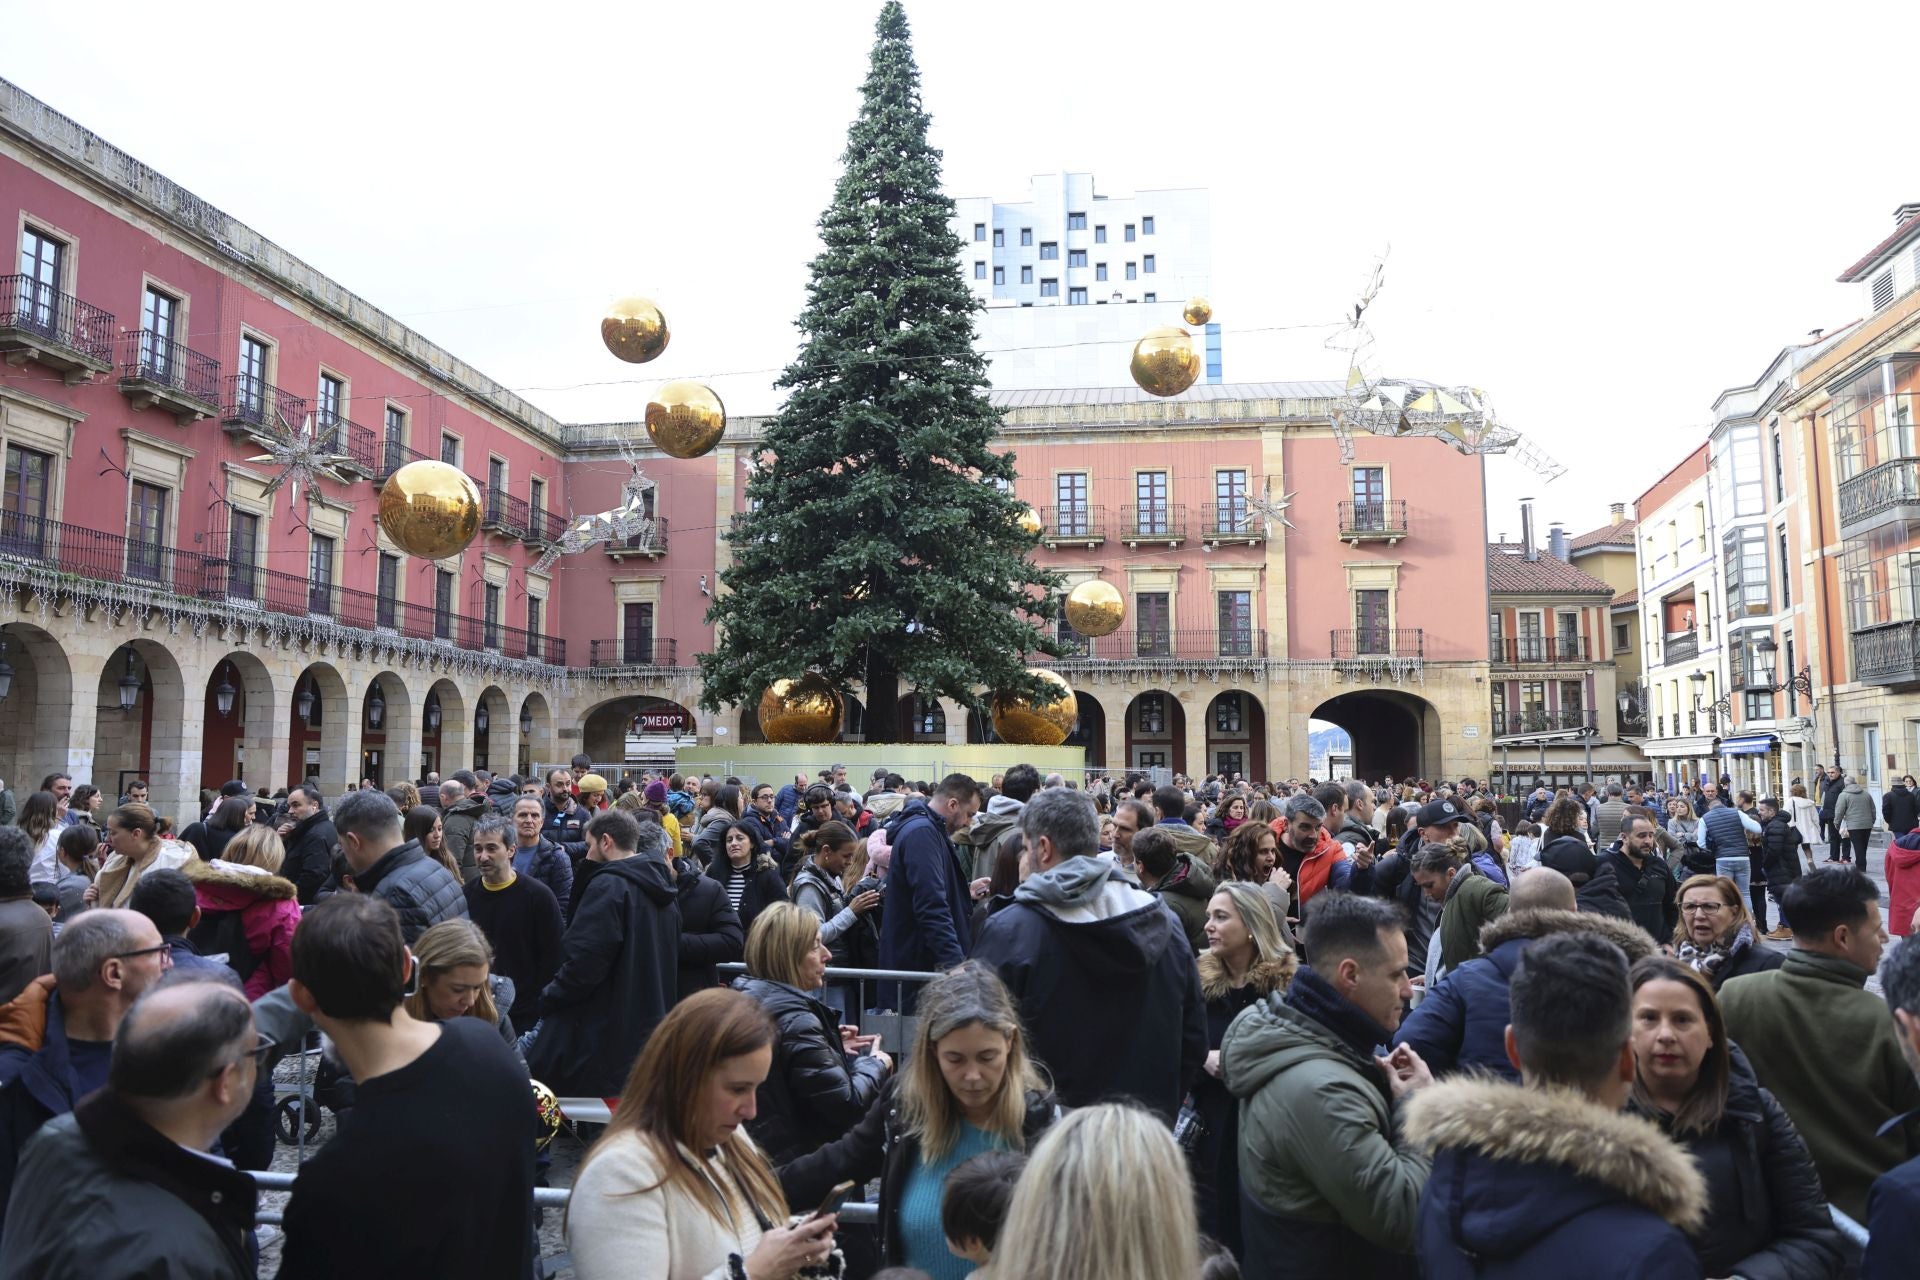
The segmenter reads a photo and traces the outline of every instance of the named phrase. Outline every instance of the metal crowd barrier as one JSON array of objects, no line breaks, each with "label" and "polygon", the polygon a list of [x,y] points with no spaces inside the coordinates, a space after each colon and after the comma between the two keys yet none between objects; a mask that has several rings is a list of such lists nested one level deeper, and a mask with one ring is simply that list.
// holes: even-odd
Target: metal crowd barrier
[{"label": "metal crowd barrier", "polygon": [[[852,1023],[857,1022],[863,1034],[879,1034],[881,1049],[900,1062],[912,1043],[918,1020],[894,1006],[907,984],[917,989],[941,975],[933,972],[829,967],[825,971],[827,985],[820,994],[823,1001],[843,1014]],[[732,962],[715,966],[729,980],[746,972],[744,963]]]}]

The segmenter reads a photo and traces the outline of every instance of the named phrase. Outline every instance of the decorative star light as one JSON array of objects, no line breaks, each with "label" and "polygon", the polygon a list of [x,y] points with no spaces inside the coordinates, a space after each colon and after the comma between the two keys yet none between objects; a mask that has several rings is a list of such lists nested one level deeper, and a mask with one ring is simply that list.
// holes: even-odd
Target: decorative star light
[{"label": "decorative star light", "polygon": [[1247,508],[1250,517],[1258,517],[1265,523],[1267,536],[1271,536],[1272,524],[1277,521],[1289,529],[1295,529],[1286,513],[1296,492],[1286,492],[1279,499],[1272,498],[1270,487],[1260,498],[1249,500]]},{"label": "decorative star light", "polygon": [[269,453],[252,458],[251,463],[275,463],[282,469],[263,489],[263,495],[270,495],[284,484],[289,486],[292,501],[299,503],[303,481],[309,489],[307,505],[311,509],[311,491],[321,478],[345,485],[347,479],[338,469],[352,460],[336,451],[338,427],[316,433],[313,416],[309,414],[297,431],[282,417],[278,417],[276,428],[264,444]]},{"label": "decorative star light", "polygon": [[545,551],[535,566],[536,571],[545,571],[562,555],[577,554],[603,542],[617,542],[633,538],[648,539],[654,531],[655,521],[647,511],[646,494],[654,486],[637,463],[631,463],[631,474],[622,486],[621,503],[611,510],[575,518],[557,541]]}]

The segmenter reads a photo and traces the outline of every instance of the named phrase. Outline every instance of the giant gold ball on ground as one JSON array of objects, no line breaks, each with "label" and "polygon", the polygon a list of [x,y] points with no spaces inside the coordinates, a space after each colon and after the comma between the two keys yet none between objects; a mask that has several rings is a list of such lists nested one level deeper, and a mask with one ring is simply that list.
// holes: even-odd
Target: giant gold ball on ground
[{"label": "giant gold ball on ground", "polygon": [[1121,593],[1111,584],[1102,579],[1093,579],[1076,585],[1067,596],[1064,610],[1067,621],[1076,633],[1090,637],[1101,637],[1112,633],[1120,627],[1125,617],[1125,604]]},{"label": "giant gold ball on ground", "polygon": [[1042,679],[1056,690],[1056,695],[1045,702],[1035,703],[1023,698],[997,694],[992,701],[992,723],[995,732],[1003,742],[1013,745],[1042,746],[1059,746],[1073,731],[1077,721],[1077,698],[1064,678],[1049,669],[1032,668],[1029,674]]},{"label": "giant gold ball on ground", "polygon": [[1192,386],[1198,378],[1202,369],[1201,354],[1191,335],[1184,329],[1172,325],[1152,329],[1135,344],[1130,365],[1131,376],[1141,389],[1155,396],[1167,397],[1177,395]]},{"label": "giant gold ball on ground", "polygon": [[710,387],[688,380],[677,380],[663,384],[648,402],[644,415],[645,426],[654,445],[670,456],[683,459],[701,456],[711,451],[720,441],[725,431],[726,415],[722,401]]},{"label": "giant gold ball on ground", "polygon": [[1212,308],[1208,298],[1196,296],[1187,300],[1183,312],[1183,318],[1188,325],[1202,326],[1208,324],[1212,318]]},{"label": "giant gold ball on ground", "polygon": [[661,309],[644,297],[626,297],[613,302],[601,323],[602,339],[610,353],[628,363],[643,363],[653,360],[665,350],[670,340],[669,328]]},{"label": "giant gold ball on ground", "polygon": [[758,719],[763,735],[769,743],[792,744],[817,744],[834,742],[841,728],[844,706],[840,695],[823,676],[810,671],[797,679],[775,680],[761,696],[758,706]]},{"label": "giant gold ball on ground", "polygon": [[434,459],[419,459],[400,468],[387,478],[381,492],[378,513],[380,525],[392,542],[410,556],[436,561],[453,555],[467,547],[479,532],[482,511],[479,491],[474,481],[458,468]]}]

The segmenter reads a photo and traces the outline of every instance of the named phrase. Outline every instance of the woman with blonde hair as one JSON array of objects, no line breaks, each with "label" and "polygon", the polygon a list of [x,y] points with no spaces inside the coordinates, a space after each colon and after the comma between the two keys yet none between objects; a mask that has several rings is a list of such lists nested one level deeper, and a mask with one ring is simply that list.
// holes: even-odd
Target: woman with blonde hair
[{"label": "woman with blonde hair", "polygon": [[151,809],[144,805],[131,803],[117,808],[107,818],[106,842],[112,851],[83,897],[88,905],[115,908],[126,908],[140,876],[150,869],[180,869],[192,860],[194,850],[182,844],[164,842],[159,839],[157,820]]},{"label": "woman with blonde hair", "polygon": [[211,861],[189,860],[182,868],[194,887],[201,918],[189,938],[203,954],[226,954],[228,963],[240,976],[249,1000],[257,999],[285,984],[292,975],[291,941],[301,916],[295,884],[278,874],[286,856],[281,838],[273,828],[252,824],[227,842],[220,858]]},{"label": "woman with blonde hair", "polygon": [[759,1003],[736,991],[713,988],[682,1000],[653,1031],[632,1070],[606,1130],[589,1152],[575,1177],[565,1230],[577,1280],[621,1280],[638,1275],[664,1280],[784,1280],[830,1256],[837,1219],[831,1215],[786,1227],[788,1201],[764,1156],[741,1128],[754,1117],[756,1092],[770,1069],[777,1030]]},{"label": "woman with blonde hair", "polygon": [[[918,1268],[938,1280],[964,1280],[972,1267],[948,1251],[941,1223],[941,1194],[946,1175],[970,1157],[989,1150],[1027,1150],[1061,1112],[1028,1055],[1016,1005],[992,968],[969,960],[926,984],[919,997],[913,1048],[902,1071],[890,1080],[864,1118],[844,1138],[780,1168],[780,1182],[791,1203],[814,1203],[840,1181],[881,1181],[878,1202],[881,1251],[885,1265]],[[1040,1276],[1044,1271],[1006,1271],[995,1265],[995,1275]]]},{"label": "woman with blonde hair", "polygon": [[511,979],[491,973],[493,950],[483,930],[470,919],[455,917],[424,930],[412,948],[417,972],[415,991],[402,1002],[410,1016],[426,1022],[440,1022],[463,1016],[474,1017],[496,1027],[525,1070],[525,1061],[518,1047],[518,1036],[507,1014],[516,993]]},{"label": "woman with blonde hair", "polygon": [[820,919],[806,908],[785,902],[769,905],[750,926],[745,946],[746,975],[733,985],[763,1005],[778,1029],[770,1072],[758,1091],[758,1114],[749,1129],[758,1144],[776,1164],[810,1152],[844,1133],[869,1110],[892,1070],[892,1061],[878,1046],[877,1038],[842,1034],[840,1016],[814,994],[823,987],[830,949],[821,939]]},{"label": "woman with blonde hair", "polygon": [[1045,1190],[1016,1195],[993,1257],[992,1275],[1053,1280],[1160,1280],[1197,1275],[1201,1262],[1193,1201],[1184,1160],[1162,1120],[1141,1108],[1101,1103],[1072,1112],[1039,1141],[1020,1180],[1022,1188]]},{"label": "woman with blonde hair", "polygon": [[1181,1144],[1190,1151],[1203,1231],[1239,1256],[1242,1249],[1239,1204],[1238,1102],[1221,1079],[1220,1048],[1229,1023],[1245,1008],[1273,993],[1285,991],[1298,965],[1293,949],[1284,942],[1269,900],[1261,887],[1244,879],[1221,882],[1208,904],[1204,930],[1208,946],[1197,959],[1206,1013],[1209,1049],[1202,1074],[1193,1083],[1178,1131],[1191,1136]]}]

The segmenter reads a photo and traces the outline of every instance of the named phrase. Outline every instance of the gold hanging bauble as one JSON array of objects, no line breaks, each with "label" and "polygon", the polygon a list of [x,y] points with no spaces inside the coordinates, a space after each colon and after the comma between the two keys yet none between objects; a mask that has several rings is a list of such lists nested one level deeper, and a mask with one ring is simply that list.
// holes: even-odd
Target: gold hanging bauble
[{"label": "gold hanging bauble", "polygon": [[1076,633],[1089,637],[1103,637],[1120,628],[1125,616],[1124,598],[1114,586],[1102,579],[1092,579],[1075,586],[1067,596],[1064,610],[1067,621]]},{"label": "gold hanging bauble", "polygon": [[377,518],[389,539],[408,555],[436,561],[456,554],[471,543],[481,528],[481,498],[475,481],[454,466],[434,459],[422,459],[408,463],[389,476],[381,491]]},{"label": "gold hanging bauble", "polygon": [[1133,379],[1141,389],[1155,396],[1167,397],[1177,395],[1192,386],[1198,378],[1202,369],[1201,354],[1188,331],[1178,327],[1166,326],[1150,330],[1134,347],[1130,367]]},{"label": "gold hanging bauble", "polygon": [[647,298],[634,296],[619,299],[611,305],[601,324],[602,339],[610,353],[628,363],[643,363],[653,360],[665,350],[670,340],[669,328],[661,309]]},{"label": "gold hanging bauble", "polygon": [[688,380],[677,380],[663,384],[646,405],[644,417],[647,431],[656,447],[676,458],[692,458],[706,454],[720,442],[727,424],[723,402],[708,386]]},{"label": "gold hanging bauble", "polygon": [[562,1115],[557,1098],[550,1088],[535,1079],[531,1084],[535,1100],[538,1129],[536,1140],[536,1152],[544,1150],[561,1129]]},{"label": "gold hanging bauble", "polygon": [[835,742],[842,725],[844,706],[841,696],[823,676],[810,671],[797,679],[775,680],[761,696],[758,706],[758,718],[763,735],[769,743],[794,744],[817,744]]},{"label": "gold hanging bauble", "polygon": [[1037,511],[1032,506],[1027,506],[1022,511],[1016,522],[1019,529],[1029,537],[1038,537],[1043,531],[1043,523]]},{"label": "gold hanging bauble", "polygon": [[1199,295],[1187,300],[1183,312],[1183,318],[1188,325],[1203,326],[1211,321],[1213,312],[1209,300]]},{"label": "gold hanging bauble", "polygon": [[991,705],[992,724],[995,732],[1006,744],[1034,746],[1058,746],[1072,733],[1077,721],[1077,698],[1065,679],[1047,668],[1033,668],[1028,673],[1057,688],[1057,696],[1047,702],[1035,704],[1025,699],[996,694]]}]

